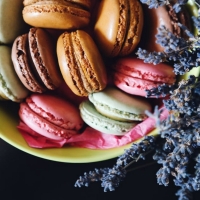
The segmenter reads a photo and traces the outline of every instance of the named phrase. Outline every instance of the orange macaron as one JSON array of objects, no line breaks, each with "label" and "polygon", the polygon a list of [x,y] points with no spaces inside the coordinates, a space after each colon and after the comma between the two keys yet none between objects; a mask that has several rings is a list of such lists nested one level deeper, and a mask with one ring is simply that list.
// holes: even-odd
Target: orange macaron
[{"label": "orange macaron", "polygon": [[108,57],[122,56],[130,54],[134,50],[138,44],[140,40],[142,32],[143,26],[143,12],[141,4],[138,0],[102,0],[98,8],[98,12],[94,28],[95,39],[97,43],[103,54],[104,54]]},{"label": "orange macaron", "polygon": [[78,29],[86,26],[89,24],[91,16],[89,9],[92,5],[92,1],[70,0],[25,0],[24,3],[24,7],[22,12],[24,21],[28,24],[35,27],[49,28],[58,29]]},{"label": "orange macaron", "polygon": [[69,87],[76,95],[81,96],[87,96],[91,93],[101,91],[106,87],[107,83],[107,76],[105,66],[101,56],[97,47],[92,38],[89,34],[82,30],[78,30],[73,32],[66,32],[62,34],[59,38],[57,42],[57,55],[60,68],[63,77],[66,83]]}]

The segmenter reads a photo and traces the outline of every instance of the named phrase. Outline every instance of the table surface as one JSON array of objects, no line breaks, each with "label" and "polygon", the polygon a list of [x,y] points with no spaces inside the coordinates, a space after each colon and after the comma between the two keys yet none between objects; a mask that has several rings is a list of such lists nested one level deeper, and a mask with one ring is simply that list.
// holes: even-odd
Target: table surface
[{"label": "table surface", "polygon": [[[149,165],[148,164],[153,161],[147,160],[132,165],[135,169],[129,172],[124,180],[115,191],[109,192],[104,192],[100,182],[93,183],[88,187],[77,188],[73,186],[75,182],[83,173],[97,168],[112,167],[115,163],[116,159],[112,159],[100,162],[78,164],[55,162],[36,157],[17,149],[4,141],[0,139],[0,200],[65,200],[71,197],[76,200],[81,198],[85,200],[102,200],[123,199],[146,200],[147,198],[151,200],[178,200],[174,193],[180,188],[174,186],[172,180],[170,185],[166,187],[164,186],[159,186],[156,181],[156,173],[160,166],[156,164]],[[194,200],[200,200],[200,192],[196,192],[192,195]],[[137,167],[141,165],[148,165],[148,166],[137,169]]]}]

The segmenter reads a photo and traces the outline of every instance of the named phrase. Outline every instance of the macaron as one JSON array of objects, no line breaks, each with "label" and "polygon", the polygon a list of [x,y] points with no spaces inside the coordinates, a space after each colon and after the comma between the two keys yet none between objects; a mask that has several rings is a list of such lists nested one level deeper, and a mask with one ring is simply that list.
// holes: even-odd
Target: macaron
[{"label": "macaron", "polygon": [[24,1],[24,7],[22,12],[24,21],[28,24],[35,27],[47,28],[71,30],[72,29],[79,29],[84,27],[88,25],[90,21],[91,14],[90,13],[85,7],[90,6],[91,1],[76,0],[72,1],[62,0],[48,0],[44,1],[44,0],[31,1],[27,0],[28,1]]},{"label": "macaron", "polygon": [[116,61],[113,65],[112,67],[113,71],[113,75],[112,80],[115,86],[116,86],[122,90],[130,94],[142,96],[146,96],[147,95],[146,90],[149,90],[160,85],[165,84],[171,85],[175,83],[176,79],[175,73],[173,72],[173,68],[169,65],[165,63],[161,63],[156,65],[142,62],[144,61],[137,58],[126,57],[128,58],[121,58]]},{"label": "macaron", "polygon": [[22,17],[22,12],[21,14],[23,7],[23,0],[1,0],[0,3],[0,44],[10,44],[14,41],[17,36],[24,33],[28,30],[28,26],[27,25],[24,21]]},{"label": "macaron", "polygon": [[107,83],[107,75],[104,63],[101,55],[95,43],[92,38],[89,34],[82,30],[77,30],[70,32],[65,32],[58,37],[57,46],[57,53],[58,61],[62,75],[66,83],[69,87],[76,95],[81,96],[87,96],[91,93],[101,91],[106,87]]},{"label": "macaron", "polygon": [[179,23],[185,25],[190,31],[191,27],[191,18],[187,9],[183,5],[180,12],[176,13],[174,9],[173,10],[173,5],[172,1],[167,5],[161,6],[157,8],[149,9],[147,5],[143,5],[144,15],[144,27],[142,35],[140,47],[141,47],[149,51],[153,51],[160,52],[164,51],[164,47],[163,47],[155,41],[157,40],[156,35],[157,33],[158,35],[158,29],[162,26],[164,26],[171,32],[175,35],[181,37],[186,37],[183,30],[182,30],[178,24]]},{"label": "macaron", "polygon": [[97,93],[93,93],[88,96],[89,100],[82,102],[79,107],[82,119],[90,126],[95,129],[104,133],[116,135],[123,135],[125,134],[141,121],[142,121],[147,117],[145,114],[145,110],[151,111],[152,107],[146,98],[130,95],[122,91],[117,88],[109,86],[102,91]]},{"label": "macaron", "polygon": [[45,137],[55,140],[69,139],[73,135],[79,134],[84,123],[80,116],[78,107],[76,107],[72,104],[66,100],[51,95],[39,94],[36,93],[26,98],[25,102],[20,103],[19,116],[20,118],[26,125],[37,133]]},{"label": "macaron", "polygon": [[37,92],[41,93],[47,90],[53,90],[57,88],[61,84],[62,78],[58,64],[56,56],[56,50],[51,38],[45,30],[40,28],[30,28],[29,33],[17,37],[14,42],[12,48],[12,53],[11,57],[14,65],[15,70],[19,78],[26,88],[33,92]]},{"label": "macaron", "polygon": [[11,48],[5,45],[0,45],[0,99],[3,100],[11,100],[15,102],[20,102],[25,98],[27,97],[29,93],[28,91],[21,82],[16,73],[11,59]]},{"label": "macaron", "polygon": [[94,33],[95,39],[99,47],[104,55],[108,57],[122,56],[130,54],[137,46],[140,40],[142,32],[143,26],[143,12],[141,4],[138,0],[102,0],[100,3],[96,20],[94,27]]},{"label": "macaron", "polygon": [[[83,7],[87,10],[90,10],[92,8],[93,4],[95,1],[93,0],[63,0],[65,1],[72,2],[70,3],[75,3]],[[24,0],[23,2],[24,6],[27,6],[38,2],[47,1],[53,1],[51,0]]]}]

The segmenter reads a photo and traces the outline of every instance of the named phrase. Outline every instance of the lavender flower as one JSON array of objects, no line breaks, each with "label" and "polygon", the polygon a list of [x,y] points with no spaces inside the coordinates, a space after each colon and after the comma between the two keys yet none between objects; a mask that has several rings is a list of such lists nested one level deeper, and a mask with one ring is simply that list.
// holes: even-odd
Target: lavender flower
[{"label": "lavender flower", "polygon": [[[169,112],[169,116],[163,122],[160,118],[161,110],[156,106],[153,113],[146,112],[147,116],[154,118],[160,137],[156,140],[154,136],[145,136],[139,143],[135,143],[118,158],[115,165],[111,168],[96,169],[85,174],[76,181],[75,186],[88,186],[91,182],[100,181],[104,191],[113,191],[127,175],[127,168],[133,163],[145,158],[148,153],[154,151],[153,159],[162,167],[156,172],[157,180],[157,184],[167,186],[171,177],[176,186],[180,187],[176,194],[179,200],[188,200],[192,199],[192,192],[200,190],[200,155],[199,151],[200,147],[200,77],[190,76],[187,80],[183,80],[171,86],[164,84],[147,91],[147,97],[153,96],[156,97],[170,97],[162,101],[165,107]],[[184,74],[193,68],[200,66],[200,40],[199,35],[195,36],[182,24],[178,24],[188,37],[188,39],[181,38],[172,33],[163,26],[158,29],[157,39],[157,43],[164,47],[164,52],[149,52],[143,49],[139,48],[136,54],[139,58],[144,60],[144,62],[156,64],[163,62],[169,62],[173,64],[175,74],[180,75]],[[147,4],[151,8],[156,8],[160,6],[169,4],[169,0],[141,0],[142,3]],[[187,3],[187,0],[177,0],[173,7],[176,12],[180,11],[181,7]],[[198,15],[198,17],[192,17],[196,29],[200,32],[200,9]],[[192,164],[193,170],[190,169]],[[200,2],[196,2],[198,6]]]}]

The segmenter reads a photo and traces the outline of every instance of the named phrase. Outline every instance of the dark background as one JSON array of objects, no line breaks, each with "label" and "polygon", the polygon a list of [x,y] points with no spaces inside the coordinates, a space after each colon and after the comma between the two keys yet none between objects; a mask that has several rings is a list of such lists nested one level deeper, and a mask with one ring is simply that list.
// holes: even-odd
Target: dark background
[{"label": "dark background", "polygon": [[[36,157],[19,150],[0,139],[0,200],[64,200],[69,199],[104,200],[119,200],[123,199],[146,200],[178,200],[178,198],[174,195],[178,188],[173,185],[173,181],[168,187],[158,185],[156,181],[156,173],[160,166],[157,164],[152,164],[148,166],[130,171],[125,179],[115,191],[111,192],[104,192],[100,182],[93,183],[88,187],[77,188],[73,186],[75,182],[83,173],[94,169],[95,168],[112,167],[115,163],[116,159],[111,159],[106,161],[82,164],[78,164],[64,163],[51,161]],[[145,160],[135,164],[132,166],[136,168],[141,165],[145,165],[153,161],[149,158]],[[200,192],[194,192],[194,200],[200,200]]]}]

